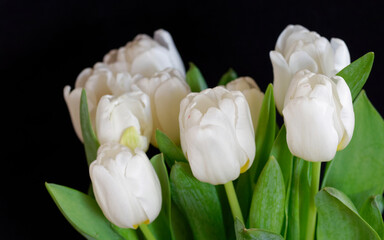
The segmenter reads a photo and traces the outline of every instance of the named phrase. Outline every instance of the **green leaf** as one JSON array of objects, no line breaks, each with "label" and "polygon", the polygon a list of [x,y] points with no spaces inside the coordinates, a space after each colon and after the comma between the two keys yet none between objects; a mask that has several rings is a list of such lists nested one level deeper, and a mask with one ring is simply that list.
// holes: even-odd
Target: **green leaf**
[{"label": "green leaf", "polygon": [[81,94],[80,107],[80,120],[83,139],[85,150],[87,161],[89,166],[96,158],[97,156],[97,151],[100,145],[94,132],[92,126],[89,115],[87,99],[86,93],[85,89],[83,89]]},{"label": "green leaf", "polygon": [[289,190],[289,185],[291,181],[292,174],[293,156],[288,147],[286,140],[286,129],[285,125],[283,125],[280,130],[276,138],[272,147],[271,154],[272,157],[273,155],[278,162],[281,169],[282,174],[283,174],[285,186],[285,189]]},{"label": "green leaf", "polygon": [[264,229],[279,234],[283,225],[285,200],[285,188],[284,179],[278,163],[272,155],[261,173],[253,193],[253,197],[250,210],[249,219],[250,227]]},{"label": "green leaf", "polygon": [[360,212],[361,217],[375,230],[382,239],[384,239],[384,227],[383,218],[380,209],[380,205],[382,204],[382,200],[383,196],[379,195],[377,195],[369,198],[363,205],[359,212]]},{"label": "green leaf", "polygon": [[318,192],[315,198],[315,202],[318,210],[317,239],[319,240],[338,239],[356,239],[375,240],[379,240],[380,238],[373,228],[359,216],[353,204],[345,194],[334,188],[327,187]]},{"label": "green leaf", "polygon": [[192,240],[193,238],[192,230],[191,230],[188,222],[186,218],[173,201],[171,201],[171,220],[172,224],[173,236],[175,240]]},{"label": "green leaf", "polygon": [[284,236],[287,235],[289,215],[288,214],[289,208],[290,192],[292,179],[293,163],[293,156],[290,151],[287,144],[286,139],[286,129],[284,124],[278,133],[272,148],[271,152],[271,156],[274,156],[278,162],[284,178],[285,187],[286,191],[285,200],[285,207],[284,211],[285,219],[282,231]]},{"label": "green leaf", "polygon": [[189,69],[186,74],[186,81],[190,87],[192,92],[199,92],[207,88],[207,84],[199,69],[192,63],[189,63]]},{"label": "green leaf", "polygon": [[231,68],[229,68],[227,72],[224,74],[222,76],[218,84],[219,86],[221,85],[225,85],[234,80],[238,77],[237,73]]},{"label": "green leaf", "polygon": [[257,178],[264,167],[265,163],[268,161],[270,154],[275,138],[276,117],[276,113],[274,100],[273,89],[273,85],[269,83],[265,94],[260,112],[259,122],[258,123],[256,137],[256,154],[254,162],[250,170],[251,178],[254,184],[257,180]]},{"label": "green leaf", "polygon": [[158,146],[159,150],[163,153],[168,166],[171,168],[175,162],[175,161],[180,162],[188,162],[185,157],[181,149],[170,139],[169,139],[167,135],[158,129],[156,131],[156,139]]},{"label": "green leaf", "polygon": [[170,185],[169,181],[168,174],[164,161],[163,154],[158,154],[151,158],[151,162],[156,172],[160,182],[162,193],[162,207],[158,217],[151,223],[148,226],[154,236],[158,239],[174,239],[172,236],[172,229],[170,228],[171,224],[171,200]]},{"label": "green leaf", "polygon": [[111,224],[104,216],[96,201],[87,195],[81,192],[64,186],[46,183],[45,186],[56,204],[69,223],[81,234],[88,239],[98,239],[102,240],[107,239],[122,239],[122,237],[112,229]]},{"label": "green leaf", "polygon": [[136,231],[132,229],[126,228],[121,228],[111,223],[111,225],[112,229],[116,232],[126,240],[139,240],[139,238]]},{"label": "green leaf", "polygon": [[247,219],[252,199],[252,195],[254,186],[260,173],[269,157],[272,146],[275,138],[276,116],[274,100],[273,93],[273,86],[270,84],[267,89],[265,94],[260,112],[260,114],[256,136],[256,154],[255,159],[250,169],[246,172],[240,175],[237,182],[236,187],[236,192],[238,196],[239,202],[242,212],[244,219],[247,223]]},{"label": "green leaf", "polygon": [[354,102],[355,122],[355,127],[352,139],[348,146],[343,150],[338,152],[333,160],[327,163],[327,166],[322,187],[328,186],[336,188],[345,193],[352,200],[355,205],[359,209],[369,196],[382,195],[384,188],[384,122],[382,118],[369,101],[363,90]]},{"label": "green leaf", "polygon": [[179,162],[176,162],[173,166],[170,174],[171,182],[172,199],[173,199],[179,209],[181,210],[188,220],[193,234],[194,239],[225,239],[225,233],[219,197],[215,187],[210,184],[201,182],[194,177],[188,164]]},{"label": "green leaf", "polygon": [[343,77],[346,82],[348,85],[351,91],[352,97],[352,99],[354,99],[358,96],[366,81],[369,76],[373,64],[374,58],[374,52],[370,52],[356,60],[346,67],[340,71],[337,75]]},{"label": "green leaf", "polygon": [[242,222],[238,219],[236,218],[235,222],[236,238],[238,240],[283,240],[282,236],[266,230],[258,229],[246,229]]},{"label": "green leaf", "polygon": [[285,234],[286,239],[293,240],[300,240],[300,186],[301,176],[305,165],[304,160],[294,157],[293,164],[293,168],[292,179],[290,189],[289,199],[288,212],[288,225],[286,225]]}]

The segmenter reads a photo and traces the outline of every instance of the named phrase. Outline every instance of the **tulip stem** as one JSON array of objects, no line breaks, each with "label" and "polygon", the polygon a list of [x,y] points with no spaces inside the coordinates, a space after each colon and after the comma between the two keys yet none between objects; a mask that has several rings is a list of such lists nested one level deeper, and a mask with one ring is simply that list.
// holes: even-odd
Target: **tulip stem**
[{"label": "tulip stem", "polygon": [[244,222],[244,221],[239,203],[237,197],[232,181],[225,183],[224,185],[227,195],[231,210],[234,219],[238,218],[243,224]]},{"label": "tulip stem", "polygon": [[139,225],[140,229],[144,235],[147,240],[156,240],[155,236],[152,233],[148,227],[147,224],[141,224]]},{"label": "tulip stem", "polygon": [[308,210],[308,221],[306,235],[306,239],[314,239],[316,222],[316,214],[317,212],[315,204],[315,196],[319,190],[320,175],[321,169],[321,162],[312,162],[312,173],[310,191],[310,196]]}]

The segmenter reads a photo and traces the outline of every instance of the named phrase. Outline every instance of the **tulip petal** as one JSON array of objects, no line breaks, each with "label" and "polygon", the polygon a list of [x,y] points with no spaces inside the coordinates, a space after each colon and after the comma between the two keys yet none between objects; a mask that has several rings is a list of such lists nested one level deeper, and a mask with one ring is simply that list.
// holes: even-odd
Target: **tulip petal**
[{"label": "tulip petal", "polygon": [[184,137],[188,139],[187,143],[186,141],[188,158],[194,176],[201,181],[210,183],[215,185],[218,184],[224,184],[235,179],[239,176],[241,166],[238,160],[246,157],[243,151],[240,151],[236,148],[237,144],[233,135],[228,129],[212,125],[207,125],[203,127],[194,127],[187,130]]},{"label": "tulip petal", "polygon": [[350,64],[350,56],[349,51],[347,46],[343,40],[338,38],[332,38],[330,42],[334,52],[335,72],[337,73]]},{"label": "tulip petal", "polygon": [[271,51],[270,53],[270,57],[273,67],[273,71],[274,79],[273,83],[274,89],[274,94],[276,106],[279,112],[281,113],[283,109],[286,92],[290,84],[292,75],[289,67],[288,64],[284,58],[279,52],[275,51]]},{"label": "tulip petal", "polygon": [[289,66],[290,68],[292,73],[294,74],[299,71],[302,70],[306,69],[312,72],[317,72],[318,70],[318,66],[316,62],[307,52],[303,51],[296,51],[290,56],[289,61]]},{"label": "tulip petal", "polygon": [[275,50],[282,53],[284,49],[285,48],[286,48],[285,44],[287,40],[288,37],[293,33],[301,31],[308,31],[306,28],[300,25],[288,25],[282,32],[279,36],[276,43]]},{"label": "tulip petal", "polygon": [[284,108],[283,113],[287,131],[287,141],[289,149],[294,155],[309,161],[314,161],[314,162],[331,160],[335,155],[338,143],[338,135],[333,126],[333,115],[335,110],[326,103],[320,102],[315,99],[299,98],[290,101]]},{"label": "tulip petal", "polygon": [[65,86],[63,93],[66,104],[69,111],[72,123],[73,126],[76,134],[80,140],[82,142],[84,141],[83,140],[80,122],[80,100],[82,89],[79,88],[75,89],[71,92],[71,87],[69,86]]},{"label": "tulip petal", "polygon": [[154,40],[158,42],[161,45],[169,50],[171,59],[173,63],[173,65],[185,78],[185,68],[181,57],[174,43],[173,39],[171,35],[168,31],[162,29],[158,29],[154,34]]},{"label": "tulip petal", "polygon": [[142,53],[134,58],[131,65],[131,74],[133,75],[137,74],[141,74],[146,77],[150,77],[157,72],[161,71],[169,67],[173,67],[172,62],[169,56],[169,55],[164,48],[160,47],[154,47]]},{"label": "tulip petal", "polygon": [[180,136],[178,119],[181,100],[188,94],[188,89],[181,82],[176,79],[170,79],[166,81],[159,85],[154,95],[154,102],[159,125],[160,126],[156,126],[167,135],[175,144],[179,144],[180,140]]},{"label": "tulip petal", "polygon": [[344,149],[349,143],[352,137],[354,129],[355,121],[354,111],[353,109],[352,98],[350,90],[348,86],[342,77],[336,76],[331,79],[335,81],[337,90],[338,98],[342,107],[340,111],[340,119],[345,131],[342,138],[341,142],[339,143],[338,150]]}]

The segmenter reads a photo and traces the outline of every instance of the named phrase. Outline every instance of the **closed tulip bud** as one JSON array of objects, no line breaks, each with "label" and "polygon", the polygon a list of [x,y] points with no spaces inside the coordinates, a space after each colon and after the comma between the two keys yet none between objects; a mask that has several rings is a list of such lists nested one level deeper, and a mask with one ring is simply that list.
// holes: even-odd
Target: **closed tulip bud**
[{"label": "closed tulip bud", "polygon": [[351,140],[353,133],[355,120],[350,89],[342,77],[337,76],[330,78],[320,74],[315,74],[307,70],[304,70],[297,73],[293,78],[290,86],[287,92],[283,114],[287,132],[287,141],[289,149],[294,155],[309,161],[317,162],[326,161],[333,159],[337,150],[341,150],[345,148]]},{"label": "closed tulip bud", "polygon": [[82,142],[83,140],[80,122],[80,101],[82,89],[85,89],[87,96],[88,109],[92,126],[95,128],[96,120],[96,111],[98,103],[102,96],[110,94],[121,94],[128,91],[131,85],[136,80],[127,73],[114,74],[108,66],[102,63],[98,63],[92,68],[87,68],[82,71],[77,78],[75,84],[75,89],[71,91],[71,86],[65,86],[63,93],[71,118],[73,126],[78,137]]},{"label": "closed tulip bud", "polygon": [[201,181],[213,184],[224,184],[237,178],[240,173],[244,172],[252,165],[256,150],[254,132],[249,107],[247,101],[242,93],[238,91],[230,91],[222,87],[218,87],[211,89],[207,89],[199,93],[191,93],[180,103],[180,113],[179,118],[181,143],[182,149],[189,162],[194,176]]},{"label": "closed tulip bud", "polygon": [[295,73],[301,70],[307,69],[312,72],[322,74],[330,77],[334,75],[345,67],[350,63],[350,57],[348,49],[344,41],[333,37],[330,42],[325,38],[315,32],[311,32],[302,26],[298,25],[288,25],[278,38],[276,45],[275,50],[270,52],[270,57],[273,65],[274,81],[274,93],[276,106],[280,113],[282,112],[286,92],[290,84],[292,78]]},{"label": "closed tulip bud", "polygon": [[[178,117],[179,116],[180,104],[181,100],[190,92],[190,88],[180,73],[174,69],[166,69],[157,73],[150,78],[144,78],[137,80],[131,89],[140,90],[147,94],[150,98],[153,122],[153,129],[159,129],[165,133],[171,140],[177,144],[180,144],[180,137]],[[155,135],[157,131],[153,131],[151,142],[154,146],[157,146]]]},{"label": "closed tulip bud", "polygon": [[136,228],[143,223],[147,224],[155,220],[160,211],[162,202],[160,182],[148,158],[144,152],[138,149],[133,151],[128,148],[116,143],[110,143],[100,146],[96,160],[90,166],[90,175],[96,200],[102,211],[107,219],[114,224],[122,228]]},{"label": "closed tulip bud", "polygon": [[260,111],[262,104],[264,96],[264,93],[260,91],[260,89],[256,83],[252,78],[248,77],[241,77],[239,78],[234,80],[230,82],[226,85],[226,88],[231,91],[241,91],[244,95],[248,103],[250,110],[252,118],[253,126],[256,134],[256,129],[257,129]]},{"label": "closed tulip bud", "polygon": [[112,50],[104,56],[104,63],[108,64],[113,69],[118,72],[128,72],[133,75],[140,74],[146,77],[150,77],[157,72],[169,67],[177,69],[183,75],[185,75],[185,70],[184,65],[178,52],[170,33],[164,30],[160,29],[154,33],[154,37],[153,39],[147,35],[143,34],[137,35],[133,41],[127,43],[126,46]]},{"label": "closed tulip bud", "polygon": [[96,115],[96,132],[100,145],[109,142],[121,143],[133,149],[137,147],[144,151],[148,149],[152,132],[152,118],[151,114],[150,101],[148,96],[142,92],[131,92],[115,97],[110,95],[106,95],[101,98],[98,105]]}]

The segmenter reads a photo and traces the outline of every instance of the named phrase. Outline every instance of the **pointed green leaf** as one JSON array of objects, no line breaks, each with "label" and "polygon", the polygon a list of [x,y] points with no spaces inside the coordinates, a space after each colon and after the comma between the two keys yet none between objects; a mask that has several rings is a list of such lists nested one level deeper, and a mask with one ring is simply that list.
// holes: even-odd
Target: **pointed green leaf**
[{"label": "pointed green leaf", "polygon": [[341,239],[355,239],[376,240],[380,240],[380,238],[373,228],[359,216],[352,202],[345,194],[334,188],[327,187],[318,192],[315,198],[316,205],[318,212],[317,237],[318,240]]},{"label": "pointed green leaf", "polygon": [[251,178],[253,181],[253,183],[256,183],[257,179],[265,164],[268,161],[270,154],[275,138],[276,117],[276,113],[274,100],[273,89],[273,85],[269,84],[265,93],[265,94],[260,112],[259,122],[258,123],[256,137],[256,154],[254,162],[250,170]]},{"label": "pointed green leaf", "polygon": [[225,233],[220,202],[215,186],[210,184],[201,182],[194,177],[188,164],[179,162],[176,162],[173,166],[170,174],[171,182],[172,199],[173,199],[177,206],[187,218],[193,233],[194,239],[225,239]]},{"label": "pointed green leaf", "polygon": [[382,239],[384,239],[384,224],[382,215],[380,210],[380,206],[382,203],[383,196],[379,195],[377,195],[369,198],[363,205],[359,212],[360,212],[361,217],[375,230]]},{"label": "pointed green leaf", "polygon": [[207,84],[203,76],[200,71],[193,63],[189,63],[189,69],[186,74],[186,81],[190,87],[192,92],[199,92],[207,88]]},{"label": "pointed green leaf", "polygon": [[267,89],[265,94],[260,112],[260,114],[256,136],[256,154],[255,159],[250,169],[246,172],[240,175],[236,184],[236,191],[239,201],[243,216],[245,221],[247,221],[250,205],[251,205],[253,189],[259,175],[269,157],[270,153],[274,140],[275,136],[276,118],[276,114],[273,93],[273,86],[270,84]]},{"label": "pointed green leaf", "polygon": [[89,115],[87,99],[86,93],[85,89],[83,89],[81,94],[80,107],[80,120],[82,133],[84,144],[86,156],[88,164],[89,165],[95,160],[97,156],[97,152],[98,148],[100,145],[94,132],[93,129]]},{"label": "pointed green leaf", "polygon": [[279,234],[283,224],[284,216],[285,194],[285,188],[284,179],[278,163],[272,155],[261,173],[254,190],[249,217],[249,224],[251,228],[258,228],[270,231]]},{"label": "pointed green leaf", "polygon": [[178,146],[170,139],[169,139],[167,135],[158,129],[156,131],[156,139],[158,146],[159,150],[163,153],[168,166],[171,168],[175,162],[175,161],[180,162],[188,162],[179,146]]},{"label": "pointed green leaf", "polygon": [[173,201],[171,201],[171,218],[173,234],[173,239],[178,240],[193,240],[193,236],[192,231],[186,218]]},{"label": "pointed green leaf", "polygon": [[168,174],[164,161],[163,154],[158,154],[151,158],[151,162],[156,172],[160,182],[162,193],[162,207],[160,212],[157,218],[151,223],[148,226],[154,236],[158,239],[172,239],[172,231],[170,227],[171,217],[171,204],[170,185],[169,181]]},{"label": "pointed green leaf", "polygon": [[323,187],[328,186],[336,188],[343,192],[351,199],[357,208],[361,207],[368,197],[382,194],[384,189],[384,121],[369,101],[363,90],[354,102],[355,122],[355,127],[352,139],[348,146],[343,150],[338,152],[333,160],[327,163],[327,168],[324,176]]},{"label": "pointed green leaf", "polygon": [[107,239],[114,239],[119,240],[123,238],[111,228],[111,224],[104,216],[96,201],[87,195],[81,192],[64,186],[46,183],[46,187],[57,206],[68,221],[76,230],[88,239],[98,239],[102,240]]},{"label": "pointed green leaf", "polygon": [[239,76],[237,74],[231,67],[227,72],[223,74],[218,84],[219,86],[221,85],[225,85],[234,80]]},{"label": "pointed green leaf", "polygon": [[236,239],[239,240],[283,240],[282,236],[266,230],[260,229],[246,229],[242,222],[238,219],[236,217],[235,223]]},{"label": "pointed green leaf", "polygon": [[301,176],[303,172],[305,161],[301,159],[294,157],[293,160],[293,166],[292,179],[290,189],[289,199],[288,212],[288,224],[285,231],[286,239],[293,240],[300,240],[300,184]]},{"label": "pointed green leaf", "polygon": [[343,77],[346,82],[348,85],[351,91],[352,97],[352,99],[354,99],[358,96],[366,81],[369,76],[373,64],[374,58],[374,52],[370,52],[356,60],[346,67],[340,71],[337,75]]}]

